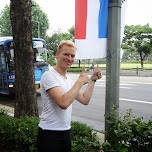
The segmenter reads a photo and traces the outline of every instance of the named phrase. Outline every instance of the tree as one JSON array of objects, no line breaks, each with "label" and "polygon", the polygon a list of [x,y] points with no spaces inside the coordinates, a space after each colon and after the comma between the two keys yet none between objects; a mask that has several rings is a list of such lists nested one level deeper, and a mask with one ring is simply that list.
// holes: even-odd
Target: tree
[{"label": "tree", "polygon": [[141,62],[141,66],[143,69],[143,62],[146,56],[147,58],[148,56],[152,51],[152,47],[149,42],[146,42],[140,46],[137,50],[137,51],[140,55]]},{"label": "tree", "polygon": [[122,47],[124,50],[131,51],[137,51],[140,56],[141,64],[142,69],[143,67],[143,62],[146,57],[151,53],[151,48],[152,46],[150,45],[150,41],[152,37],[152,29],[149,25],[149,24],[142,26],[138,25],[134,26],[135,25],[129,26],[125,26],[125,28],[124,35],[125,35],[123,40]]},{"label": "tree", "polygon": [[37,102],[35,86],[34,69],[34,58],[32,46],[32,36],[31,15],[31,0],[21,0],[15,1],[17,0],[12,0],[10,4],[10,17],[12,26],[12,30],[14,42],[13,44],[15,52],[15,104],[15,117],[19,118],[27,115],[30,116],[38,116]]},{"label": "tree", "polygon": [[46,32],[49,27],[49,23],[48,16],[43,12],[38,4],[33,0],[32,1],[32,9],[31,13],[32,19],[32,33],[33,37],[37,37],[38,35],[38,23],[33,21],[38,21],[40,25],[40,37],[44,38],[45,35],[46,37]]},{"label": "tree", "polygon": [[50,51],[55,55],[57,51],[57,48],[60,42],[60,41],[65,40],[72,40],[74,43],[74,26],[72,27],[68,30],[69,31],[65,33],[61,33],[60,31],[55,32],[51,37],[46,36],[48,37],[45,37],[45,39],[47,43],[47,47],[49,51]]},{"label": "tree", "polygon": [[[32,16],[32,37],[38,37],[38,21],[40,25],[40,36],[43,38],[46,34],[46,32],[49,27],[49,23],[47,15],[43,12],[38,4],[33,0],[32,1],[32,8],[31,12]],[[12,30],[10,18],[10,7],[7,5],[6,5],[0,15],[0,28],[1,30],[0,35],[3,36],[11,36],[12,34]]]},{"label": "tree", "polygon": [[10,7],[7,5],[6,5],[0,15],[0,36],[11,36],[12,34],[12,32],[10,20],[10,12],[9,14],[10,10]]}]

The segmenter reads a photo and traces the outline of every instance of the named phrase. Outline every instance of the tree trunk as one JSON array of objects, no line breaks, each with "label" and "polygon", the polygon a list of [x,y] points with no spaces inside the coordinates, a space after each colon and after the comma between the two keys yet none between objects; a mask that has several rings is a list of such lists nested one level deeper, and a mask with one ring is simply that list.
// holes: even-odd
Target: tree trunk
[{"label": "tree trunk", "polygon": [[79,61],[79,69],[80,67],[80,59]]},{"label": "tree trunk", "polygon": [[29,116],[38,116],[37,101],[35,86],[34,65],[34,55],[32,45],[32,37],[31,16],[31,0],[11,0],[10,7],[10,17],[12,26],[12,30],[14,42],[15,58],[15,117],[20,118],[20,117]]},{"label": "tree trunk", "polygon": [[142,71],[143,69],[143,59],[144,61],[142,54],[142,52],[140,52],[140,55],[141,65]]}]

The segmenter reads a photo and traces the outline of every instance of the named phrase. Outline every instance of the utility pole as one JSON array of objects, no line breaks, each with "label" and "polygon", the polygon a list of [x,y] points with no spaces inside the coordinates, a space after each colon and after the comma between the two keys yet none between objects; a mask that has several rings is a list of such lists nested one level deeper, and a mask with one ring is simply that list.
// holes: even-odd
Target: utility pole
[{"label": "utility pole", "polygon": [[32,20],[32,21],[37,23],[38,25],[38,31],[37,29],[38,33],[38,38],[40,38],[40,25],[39,21]]},{"label": "utility pole", "polygon": [[[112,109],[114,104],[116,111],[117,109],[119,113],[119,88],[120,70],[120,41],[121,17],[121,0],[109,0],[108,13],[108,50],[107,54],[106,73],[106,89],[105,114],[110,114],[111,116],[113,111]],[[105,140],[107,140],[107,133],[109,130],[111,126],[111,125],[107,120],[105,116]],[[119,115],[115,116],[118,117]]]},{"label": "utility pole", "polygon": [[40,23],[38,21],[38,38],[40,38]]}]

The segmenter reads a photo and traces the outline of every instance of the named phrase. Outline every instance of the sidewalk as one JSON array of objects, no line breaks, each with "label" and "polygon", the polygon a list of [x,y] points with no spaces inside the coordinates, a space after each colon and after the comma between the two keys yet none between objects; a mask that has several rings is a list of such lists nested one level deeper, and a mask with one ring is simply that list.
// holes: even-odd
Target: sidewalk
[{"label": "sidewalk", "polygon": [[14,117],[14,108],[12,107],[0,104],[0,109],[2,109],[6,110],[9,116]]},{"label": "sidewalk", "polygon": [[[152,77],[152,70],[136,71],[138,70],[120,70],[120,76],[131,76],[146,77]],[[106,75],[106,70],[105,69],[101,69],[103,75]],[[90,71],[87,71],[88,74],[92,74],[93,70],[91,68]]]}]

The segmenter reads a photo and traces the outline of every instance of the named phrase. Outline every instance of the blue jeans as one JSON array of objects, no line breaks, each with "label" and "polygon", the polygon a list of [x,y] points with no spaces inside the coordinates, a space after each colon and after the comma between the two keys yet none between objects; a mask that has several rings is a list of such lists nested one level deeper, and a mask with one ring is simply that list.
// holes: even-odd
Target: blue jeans
[{"label": "blue jeans", "polygon": [[39,128],[37,140],[37,146],[38,152],[71,152],[71,145],[70,130],[62,131],[42,130],[44,129]]}]

